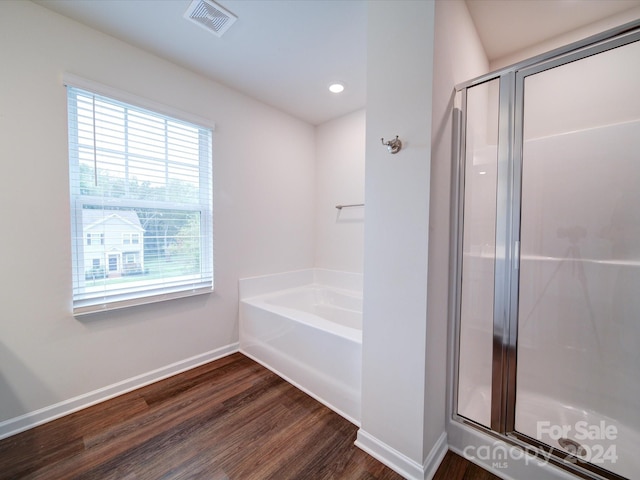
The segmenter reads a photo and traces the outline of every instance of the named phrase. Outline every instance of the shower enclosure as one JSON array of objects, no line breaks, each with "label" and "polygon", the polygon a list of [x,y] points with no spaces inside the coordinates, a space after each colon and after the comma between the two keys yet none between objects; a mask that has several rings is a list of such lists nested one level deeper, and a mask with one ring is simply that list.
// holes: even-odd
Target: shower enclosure
[{"label": "shower enclosure", "polygon": [[458,159],[454,232],[457,243],[454,257],[457,385],[454,401],[454,419],[504,440],[586,478],[640,478],[640,457],[636,451],[640,443],[640,22],[635,22],[457,86],[454,115]]}]

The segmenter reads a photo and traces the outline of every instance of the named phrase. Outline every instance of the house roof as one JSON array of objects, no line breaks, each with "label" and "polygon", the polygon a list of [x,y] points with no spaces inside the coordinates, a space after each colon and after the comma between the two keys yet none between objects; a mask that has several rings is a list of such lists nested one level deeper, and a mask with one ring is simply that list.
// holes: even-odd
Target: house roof
[{"label": "house roof", "polygon": [[83,223],[84,230],[92,228],[112,218],[118,217],[124,222],[141,231],[145,231],[142,227],[138,216],[136,212],[131,210],[120,210],[98,209],[86,209],[82,209]]}]

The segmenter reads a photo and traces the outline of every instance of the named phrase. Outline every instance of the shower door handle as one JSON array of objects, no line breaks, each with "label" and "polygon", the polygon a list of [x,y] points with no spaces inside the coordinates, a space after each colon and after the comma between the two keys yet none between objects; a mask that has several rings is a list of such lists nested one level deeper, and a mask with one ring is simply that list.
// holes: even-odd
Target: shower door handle
[{"label": "shower door handle", "polygon": [[520,258],[520,241],[515,241],[514,244],[513,265],[514,270],[519,270]]}]

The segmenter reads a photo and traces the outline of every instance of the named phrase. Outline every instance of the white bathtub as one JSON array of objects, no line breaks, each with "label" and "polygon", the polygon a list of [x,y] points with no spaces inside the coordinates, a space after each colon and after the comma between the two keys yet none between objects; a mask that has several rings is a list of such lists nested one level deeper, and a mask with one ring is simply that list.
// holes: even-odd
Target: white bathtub
[{"label": "white bathtub", "polygon": [[355,274],[316,269],[307,270],[240,280],[240,351],[262,364],[283,378],[323,403],[356,425],[360,423],[362,318],[361,276]]}]

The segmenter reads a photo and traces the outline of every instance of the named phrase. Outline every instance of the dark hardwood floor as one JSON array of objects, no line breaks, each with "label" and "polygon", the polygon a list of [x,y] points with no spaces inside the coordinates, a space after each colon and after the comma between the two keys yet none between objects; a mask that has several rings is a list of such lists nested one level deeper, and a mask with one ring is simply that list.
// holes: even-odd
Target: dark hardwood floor
[{"label": "dark hardwood floor", "polygon": [[500,478],[494,475],[453,452],[448,451],[432,480],[500,480]]},{"label": "dark hardwood floor", "polygon": [[[116,480],[165,479],[246,480],[325,479],[399,479],[403,478],[353,445],[358,428],[255,362],[240,354],[234,354],[0,441],[0,479],[112,479]],[[484,480],[498,477],[476,475],[475,469],[487,473],[449,452],[433,480]]]}]

